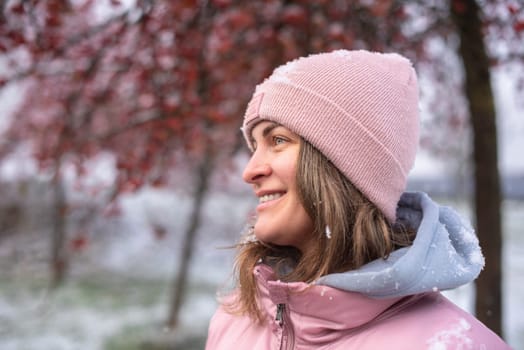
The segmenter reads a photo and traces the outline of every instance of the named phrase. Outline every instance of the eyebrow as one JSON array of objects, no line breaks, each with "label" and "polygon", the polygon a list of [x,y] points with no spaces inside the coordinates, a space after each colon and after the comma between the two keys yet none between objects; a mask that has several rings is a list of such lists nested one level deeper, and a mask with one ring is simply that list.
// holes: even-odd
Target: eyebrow
[{"label": "eyebrow", "polygon": [[262,133],[262,136],[265,137],[274,129],[280,126],[280,125],[276,123],[272,123],[265,128],[264,129]]},{"label": "eyebrow", "polygon": [[[270,122],[272,123],[268,125],[263,129],[262,133],[262,137],[265,138],[271,131],[280,126],[282,126],[279,124],[274,122]],[[256,141],[252,135],[252,133],[249,138],[249,139],[252,144],[255,143],[256,143]]]}]

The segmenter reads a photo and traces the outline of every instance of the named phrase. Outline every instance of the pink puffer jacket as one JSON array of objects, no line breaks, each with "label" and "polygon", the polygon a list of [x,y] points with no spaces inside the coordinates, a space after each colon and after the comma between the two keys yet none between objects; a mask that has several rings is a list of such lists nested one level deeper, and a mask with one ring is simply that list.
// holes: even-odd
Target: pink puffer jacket
[{"label": "pink puffer jacket", "polygon": [[221,306],[212,319],[210,324],[206,350],[233,350],[328,349],[332,350],[343,349],[372,350],[387,349],[470,350],[503,350],[510,349],[500,338],[472,316],[450,302],[438,292],[426,293],[413,296],[384,299],[373,299],[358,293],[344,291],[326,286],[272,281],[273,271],[267,265],[258,265],[255,270],[260,290],[261,305],[267,316],[263,324],[258,325],[246,316],[230,315]]}]

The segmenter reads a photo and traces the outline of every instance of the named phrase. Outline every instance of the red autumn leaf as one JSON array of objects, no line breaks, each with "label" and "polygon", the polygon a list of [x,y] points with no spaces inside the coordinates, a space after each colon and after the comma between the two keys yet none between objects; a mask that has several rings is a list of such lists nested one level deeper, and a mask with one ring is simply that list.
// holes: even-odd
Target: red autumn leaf
[{"label": "red autumn leaf", "polygon": [[519,33],[523,31],[524,31],[524,20],[522,21],[516,21],[513,26],[514,30]]},{"label": "red autumn leaf", "polygon": [[222,112],[215,110],[213,110],[208,113],[209,118],[207,118],[213,122],[219,123],[223,122],[227,120],[227,117]]},{"label": "red autumn leaf", "polygon": [[229,19],[229,23],[231,23],[232,24],[234,29],[240,30],[253,24],[254,20],[252,14],[246,11],[241,10],[238,10],[230,12]]},{"label": "red autumn leaf", "polygon": [[284,10],[282,16],[282,21],[285,23],[293,25],[303,25],[307,23],[307,14],[303,7],[296,5],[289,5],[284,8]]},{"label": "red autumn leaf", "polygon": [[121,190],[123,192],[134,192],[138,190],[143,184],[143,179],[142,179],[138,177],[133,177],[122,183]]},{"label": "red autumn leaf", "polygon": [[166,181],[164,177],[162,176],[158,176],[151,181],[151,185],[156,188],[162,187],[166,185]]},{"label": "red autumn leaf", "polygon": [[467,4],[462,0],[452,0],[452,1],[451,5],[456,13],[461,14],[465,13],[467,9]]},{"label": "red autumn leaf", "polygon": [[139,168],[142,173],[145,174],[149,172],[149,170],[151,170],[153,166],[151,162],[149,161],[144,161],[140,163]]},{"label": "red autumn leaf", "polygon": [[165,142],[170,136],[170,135],[167,129],[161,128],[156,128],[158,129],[154,129],[152,135],[154,139],[155,140],[161,143]]},{"label": "red autumn leaf", "polygon": [[369,8],[371,13],[376,17],[382,17],[386,15],[392,5],[392,1],[390,0],[379,0],[372,2],[372,3]]},{"label": "red autumn leaf", "polygon": [[166,127],[175,132],[180,131],[182,127],[182,123],[179,118],[173,117],[171,118],[169,118],[164,122]]},{"label": "red autumn leaf", "polygon": [[51,12],[46,16],[45,21],[46,25],[52,27],[57,27],[61,25],[62,23],[62,21],[58,13]]},{"label": "red autumn leaf", "polygon": [[11,12],[16,14],[19,15],[24,14],[25,10],[24,7],[23,2],[19,2],[18,4],[13,5],[10,9]]},{"label": "red autumn leaf", "polygon": [[160,240],[164,239],[167,233],[167,232],[166,228],[160,225],[155,224],[154,226],[153,224],[152,232],[155,238],[155,239]]},{"label": "red autumn leaf", "polygon": [[276,36],[275,30],[270,26],[264,26],[258,31],[261,39],[268,42],[274,40]]},{"label": "red autumn leaf", "polygon": [[79,234],[71,240],[70,245],[72,250],[76,252],[79,252],[84,251],[88,244],[88,238],[84,235],[86,234]]},{"label": "red autumn leaf", "polygon": [[17,44],[24,44],[26,40],[25,39],[22,33],[21,33],[17,31],[10,31],[7,33],[7,37],[16,45]]},{"label": "red autumn leaf", "polygon": [[519,11],[519,7],[515,4],[509,4],[507,7],[510,13],[513,15],[517,14]]},{"label": "red autumn leaf", "polygon": [[197,1],[195,0],[177,0],[179,1],[181,6],[187,8],[194,8],[199,5]]},{"label": "red autumn leaf", "polygon": [[224,8],[232,4],[232,0],[212,0],[212,4],[220,8]]}]

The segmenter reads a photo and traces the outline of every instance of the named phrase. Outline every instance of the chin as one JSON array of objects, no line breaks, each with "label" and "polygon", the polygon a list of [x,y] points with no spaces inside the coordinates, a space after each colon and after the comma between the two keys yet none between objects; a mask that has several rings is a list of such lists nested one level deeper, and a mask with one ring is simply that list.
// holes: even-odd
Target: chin
[{"label": "chin", "polygon": [[256,230],[256,227],[255,229],[255,236],[258,240],[263,242],[265,243],[279,245],[285,245],[285,244],[282,240],[279,234],[277,234],[269,232],[265,232],[261,230]]},{"label": "chin", "polygon": [[290,242],[284,241],[281,239],[272,238],[265,236],[258,236],[257,234],[256,238],[257,236],[258,241],[262,242],[266,244],[270,244],[275,246],[284,247],[289,247],[294,246],[292,247],[296,246]]}]

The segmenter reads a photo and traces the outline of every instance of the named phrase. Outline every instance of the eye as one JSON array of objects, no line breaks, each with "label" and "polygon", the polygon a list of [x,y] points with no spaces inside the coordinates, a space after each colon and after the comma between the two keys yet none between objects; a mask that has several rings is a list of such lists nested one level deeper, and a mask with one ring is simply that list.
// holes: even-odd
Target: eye
[{"label": "eye", "polygon": [[274,145],[278,145],[276,146],[283,144],[287,142],[287,139],[284,138],[279,136],[275,136],[274,138],[273,136],[273,141]]}]

